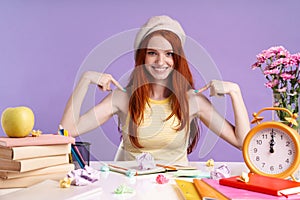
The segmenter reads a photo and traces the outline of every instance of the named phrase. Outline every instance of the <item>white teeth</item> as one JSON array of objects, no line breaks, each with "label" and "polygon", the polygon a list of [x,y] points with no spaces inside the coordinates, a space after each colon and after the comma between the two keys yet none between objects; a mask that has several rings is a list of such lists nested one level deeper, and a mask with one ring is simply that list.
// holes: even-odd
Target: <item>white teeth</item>
[{"label": "white teeth", "polygon": [[167,67],[152,67],[154,70],[159,71],[163,71],[169,68]]}]

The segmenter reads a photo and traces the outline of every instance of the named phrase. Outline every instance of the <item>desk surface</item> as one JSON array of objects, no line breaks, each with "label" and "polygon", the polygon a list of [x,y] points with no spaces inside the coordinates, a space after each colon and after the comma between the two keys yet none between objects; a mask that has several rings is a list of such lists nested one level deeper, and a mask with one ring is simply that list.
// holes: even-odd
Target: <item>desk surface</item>
[{"label": "desk surface", "polygon": [[[131,178],[119,173],[113,172],[101,172],[100,180],[92,184],[95,184],[102,188],[102,193],[97,193],[92,196],[87,197],[87,199],[126,199],[136,200],[161,199],[167,199],[178,200],[183,199],[180,194],[179,190],[174,181],[175,177],[170,173],[164,173],[165,176],[170,179],[169,184],[157,184],[156,181],[157,174],[146,175],[131,177]],[[231,170],[231,175],[240,175],[243,171],[247,173],[248,169],[244,163],[236,162],[232,162],[224,163],[218,162],[214,164],[216,168],[221,165],[226,164]],[[120,195],[114,194],[114,190],[121,184],[125,184],[134,189],[136,191],[132,194],[124,195]],[[201,162],[191,162],[190,165],[196,167],[201,170],[209,170],[209,168],[205,166],[205,163]],[[0,200],[2,195],[18,190],[20,189],[0,189]],[[91,165],[94,169],[100,169],[101,164],[97,162],[92,162]],[[48,198],[52,200],[51,195],[45,195],[44,200]],[[183,179],[192,181],[192,178],[187,178]],[[79,185],[74,187],[80,187]]]}]

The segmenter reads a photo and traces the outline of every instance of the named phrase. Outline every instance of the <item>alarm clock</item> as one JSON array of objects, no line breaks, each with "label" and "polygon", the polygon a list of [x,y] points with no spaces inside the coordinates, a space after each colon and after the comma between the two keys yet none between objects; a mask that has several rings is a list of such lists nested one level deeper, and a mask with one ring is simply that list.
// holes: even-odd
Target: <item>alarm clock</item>
[{"label": "alarm clock", "polygon": [[[250,130],[246,136],[242,147],[244,160],[251,172],[267,176],[282,178],[292,177],[293,180],[295,180],[293,173],[297,170],[300,163],[300,156],[299,133],[289,126],[297,125],[296,119],[299,115],[293,114],[287,109],[278,107],[268,107],[262,109],[257,113],[253,113],[254,118],[251,123],[257,123],[257,125]],[[264,119],[259,114],[267,110],[279,110],[287,112],[291,116],[284,119],[289,123],[288,125],[277,121],[260,122]]]}]

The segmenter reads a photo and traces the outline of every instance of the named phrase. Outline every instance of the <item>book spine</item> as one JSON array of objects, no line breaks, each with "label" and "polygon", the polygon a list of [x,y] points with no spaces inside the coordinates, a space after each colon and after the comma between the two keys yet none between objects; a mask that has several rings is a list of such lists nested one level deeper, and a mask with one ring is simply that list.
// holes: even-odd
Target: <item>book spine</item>
[{"label": "book spine", "polygon": [[17,172],[21,170],[21,163],[17,161],[5,159],[0,159],[0,171],[17,171]]},{"label": "book spine", "polygon": [[17,138],[0,137],[0,146],[8,147],[27,146],[32,146],[37,145],[35,146],[41,145],[45,145],[60,144],[75,143],[75,138],[69,136],[67,137],[62,137],[61,135],[49,134],[43,134],[38,137],[33,137],[29,136],[22,138],[15,139]]},{"label": "book spine", "polygon": [[259,186],[251,185],[243,182],[235,181],[237,182],[228,181],[225,179],[220,179],[219,182],[220,185],[223,185],[237,188],[242,189],[248,190],[261,193],[267,194],[275,196],[279,196],[278,192],[274,190],[271,189],[273,188],[263,188]]},{"label": "book spine", "polygon": [[10,159],[10,161],[13,157],[13,150],[11,148],[7,147],[1,147],[0,145],[0,158],[3,159]]},{"label": "book spine", "polygon": [[67,154],[71,152],[71,144],[58,144],[56,145],[48,145],[34,146],[14,147],[12,149],[12,157],[9,159],[16,160],[26,159],[40,157],[51,156]]},{"label": "book spine", "polygon": [[74,164],[70,164],[69,163],[65,164],[61,164],[53,166],[43,168],[26,172],[21,172],[23,173],[18,172],[14,172],[0,171],[0,178],[3,179],[11,179],[25,177],[40,175],[50,174],[59,173],[66,173],[66,174],[70,171],[75,169],[75,168]]}]

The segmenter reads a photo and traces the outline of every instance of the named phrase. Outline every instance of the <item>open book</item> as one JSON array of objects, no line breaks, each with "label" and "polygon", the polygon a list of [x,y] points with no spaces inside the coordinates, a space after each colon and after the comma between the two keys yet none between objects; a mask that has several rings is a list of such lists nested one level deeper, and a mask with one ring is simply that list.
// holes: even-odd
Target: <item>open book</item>
[{"label": "open book", "polygon": [[135,161],[119,161],[117,162],[108,164],[109,169],[112,171],[113,171],[125,174],[129,170],[135,170],[136,172],[135,176],[136,175],[140,175],[151,174],[157,173],[164,172],[167,170],[163,167],[158,167],[158,166],[154,168],[146,170],[143,170],[139,169],[138,163]]},{"label": "open book", "polygon": [[136,172],[135,176],[136,175],[141,175],[158,173],[170,171],[177,171],[189,170],[193,171],[197,169],[196,168],[191,166],[176,164],[169,164],[171,163],[166,164],[166,162],[160,161],[156,161],[156,167],[151,169],[145,170],[143,170],[139,169],[138,163],[134,160],[135,161],[120,161],[112,163],[109,163],[108,166],[109,167],[111,171],[113,171],[125,174],[129,170],[135,170]]}]

